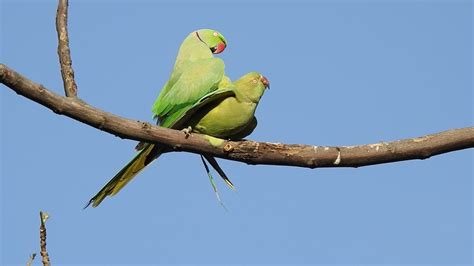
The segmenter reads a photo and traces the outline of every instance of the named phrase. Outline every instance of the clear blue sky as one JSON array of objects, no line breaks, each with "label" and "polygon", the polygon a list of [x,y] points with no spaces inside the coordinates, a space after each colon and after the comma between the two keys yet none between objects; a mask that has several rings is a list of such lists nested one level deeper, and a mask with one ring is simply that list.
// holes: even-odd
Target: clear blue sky
[{"label": "clear blue sky", "polygon": [[[99,208],[82,210],[83,205],[134,155],[135,142],[118,138],[54,113],[1,86],[1,184],[2,264],[24,264],[30,253],[39,251],[38,210],[47,210],[52,217],[48,222],[48,247],[53,264],[156,264],[192,263],[201,264],[298,264],[411,264],[472,265],[472,204],[473,150],[460,151],[421,161],[411,161],[352,169],[307,169],[271,166],[251,166],[236,162],[220,161],[238,188],[236,194],[217,181],[228,212],[218,205],[198,155],[182,153],[167,154],[148,168],[115,197],[107,199]],[[72,1],[70,5],[69,35],[80,98],[95,106],[128,118],[151,121],[150,107],[169,75],[180,43],[189,32],[201,28],[214,28],[223,33],[229,44],[222,57],[226,63],[226,72],[233,80],[250,71],[263,72],[273,86],[264,96],[258,109],[259,126],[250,138],[261,141],[323,145],[351,145],[388,141],[473,125],[472,36],[473,5],[471,1],[282,1],[276,3],[245,1],[206,1],[199,4],[189,1]],[[56,1],[5,1],[1,2],[1,61],[32,79],[59,93],[63,93],[56,51],[57,41],[55,26]]]}]

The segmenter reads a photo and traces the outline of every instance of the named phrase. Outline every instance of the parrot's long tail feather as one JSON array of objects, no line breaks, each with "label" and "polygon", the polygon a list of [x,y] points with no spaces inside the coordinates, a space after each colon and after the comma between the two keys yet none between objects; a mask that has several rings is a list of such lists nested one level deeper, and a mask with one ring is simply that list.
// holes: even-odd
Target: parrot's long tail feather
[{"label": "parrot's long tail feather", "polygon": [[90,204],[94,207],[98,206],[107,196],[112,196],[116,194],[129,182],[143,169],[150,163],[159,156],[162,152],[162,148],[157,146],[154,144],[145,143],[143,147],[139,153],[124,167],[92,198],[84,208],[87,208]]},{"label": "parrot's long tail feather", "polygon": [[235,190],[235,186],[233,184],[222,169],[219,165],[216,160],[213,156],[205,155],[203,155],[205,158],[211,165],[221,177],[229,187],[230,188],[233,190]]},{"label": "parrot's long tail feather", "polygon": [[214,179],[205,160],[204,159],[203,155],[200,155],[201,159],[206,171],[213,189],[215,193],[216,197],[218,201],[225,210],[227,210],[227,209],[221,200],[218,192],[217,187],[214,181]]}]

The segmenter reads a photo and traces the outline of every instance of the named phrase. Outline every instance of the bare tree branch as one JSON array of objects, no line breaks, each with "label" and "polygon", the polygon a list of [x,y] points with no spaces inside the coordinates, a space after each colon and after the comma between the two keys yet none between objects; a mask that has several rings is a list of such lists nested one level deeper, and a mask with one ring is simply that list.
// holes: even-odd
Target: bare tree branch
[{"label": "bare tree branch", "polygon": [[77,97],[77,86],[74,79],[74,71],[72,67],[72,61],[70,53],[68,32],[67,29],[68,0],[59,0],[57,12],[56,17],[56,27],[58,35],[58,53],[62,76],[64,85],[65,95],[68,97]]},{"label": "bare tree branch", "polygon": [[46,244],[46,238],[47,236],[45,224],[47,219],[48,219],[48,214],[41,211],[40,212],[40,247],[41,251],[40,253],[42,257],[42,262],[44,266],[49,266],[51,265],[49,256],[47,251]]},{"label": "bare tree branch", "polygon": [[29,260],[27,261],[26,266],[31,266],[36,256],[36,253],[32,253],[29,257]]},{"label": "bare tree branch", "polygon": [[67,116],[96,128],[123,138],[162,144],[170,147],[176,151],[184,151],[201,154],[206,154],[226,159],[244,162],[250,164],[285,165],[311,168],[322,167],[357,167],[392,162],[415,159],[423,159],[440,154],[474,147],[474,127],[445,131],[440,133],[409,139],[356,146],[345,146],[337,147],[304,145],[294,144],[290,145],[274,143],[247,141],[223,141],[210,143],[208,139],[198,134],[192,134],[187,139],[183,132],[152,125],[148,123],[126,119],[96,108],[76,98],[62,97],[50,91],[43,86],[30,80],[4,65],[0,63],[0,82],[16,92],[52,110],[56,113]]}]

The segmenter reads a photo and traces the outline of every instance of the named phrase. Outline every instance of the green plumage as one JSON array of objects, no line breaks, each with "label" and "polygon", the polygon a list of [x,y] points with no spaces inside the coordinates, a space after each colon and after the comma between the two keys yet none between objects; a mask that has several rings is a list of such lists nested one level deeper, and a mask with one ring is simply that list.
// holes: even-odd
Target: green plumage
[{"label": "green plumage", "polygon": [[[181,46],[177,58],[173,72],[154,104],[152,110],[161,126],[176,129],[182,129],[191,126],[194,132],[206,134],[215,137],[231,139],[240,139],[251,133],[257,124],[254,114],[257,105],[268,83],[264,77],[255,72],[249,73],[233,83],[224,74],[224,64],[222,60],[212,57],[211,51],[222,51],[226,44],[222,36],[211,30],[200,30],[189,35]],[[139,153],[101,189],[89,202],[94,207],[98,206],[106,196],[111,196],[117,193],[146,166],[161,155],[166,148],[155,144],[139,143]],[[212,156],[204,156],[224,179],[229,186],[234,187]]]},{"label": "green plumage", "polygon": [[224,73],[224,62],[220,59],[213,57],[212,48],[222,44],[226,47],[226,42],[224,37],[216,31],[212,30],[204,29],[190,33],[180,47],[173,71],[168,81],[162,89],[153,106],[152,111],[155,117],[161,122],[169,115],[179,110],[184,107],[191,105],[205,95],[217,89],[217,84],[222,80]]},{"label": "green plumage", "polygon": [[239,139],[245,137],[252,132],[256,125],[256,121],[254,114],[258,103],[266,87],[262,81],[262,77],[259,73],[253,72],[242,77],[233,84],[232,91],[235,95],[224,98],[218,101],[212,101],[195,113],[187,124],[193,128],[193,132],[210,135],[214,137],[226,139]]}]

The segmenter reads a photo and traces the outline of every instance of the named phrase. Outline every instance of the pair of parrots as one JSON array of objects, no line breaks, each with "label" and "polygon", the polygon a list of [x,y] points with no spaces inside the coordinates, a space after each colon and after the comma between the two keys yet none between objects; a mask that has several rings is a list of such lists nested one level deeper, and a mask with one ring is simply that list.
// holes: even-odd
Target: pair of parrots
[{"label": "pair of parrots", "polygon": [[[180,47],[173,70],[169,79],[162,89],[153,106],[152,111],[159,125],[163,127],[189,131],[209,135],[217,138],[237,140],[248,136],[256,127],[257,121],[254,115],[258,103],[264,92],[269,86],[269,81],[263,76],[256,72],[249,73],[234,82],[225,76],[223,59],[213,58],[213,54],[218,54],[224,51],[227,45],[225,38],[217,31],[209,29],[203,29],[192,32],[188,35]],[[155,144],[141,142],[137,146],[138,154],[121,170],[89,201],[88,205],[97,206],[108,196],[112,196],[119,192],[127,183],[149,164],[163,153],[167,151],[168,147]],[[214,157],[207,155],[202,155],[201,157],[215,191],[217,192],[205,160],[207,160],[230,187],[234,187],[220,167]]]}]

